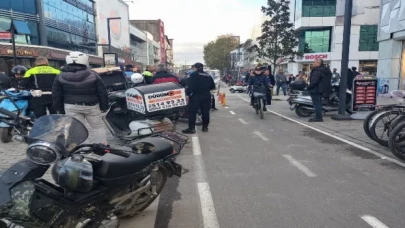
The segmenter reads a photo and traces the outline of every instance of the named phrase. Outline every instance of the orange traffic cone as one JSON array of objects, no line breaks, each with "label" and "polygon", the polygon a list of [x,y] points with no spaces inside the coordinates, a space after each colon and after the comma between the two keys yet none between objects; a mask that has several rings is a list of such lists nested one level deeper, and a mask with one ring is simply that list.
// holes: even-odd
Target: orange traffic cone
[{"label": "orange traffic cone", "polygon": [[221,102],[222,100],[222,94],[220,93],[218,93],[218,102]]},{"label": "orange traffic cone", "polygon": [[226,99],[225,94],[223,94],[222,101],[223,102],[221,102],[223,106],[226,106]]}]

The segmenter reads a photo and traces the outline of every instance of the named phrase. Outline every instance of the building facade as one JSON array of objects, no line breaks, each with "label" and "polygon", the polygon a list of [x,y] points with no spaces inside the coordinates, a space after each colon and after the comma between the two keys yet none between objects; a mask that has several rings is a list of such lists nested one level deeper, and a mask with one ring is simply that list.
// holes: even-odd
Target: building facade
[{"label": "building facade", "polygon": [[159,43],[160,45],[159,49],[160,51],[160,63],[166,64],[165,63],[167,62],[166,51],[166,39],[164,27],[164,23],[160,19],[158,20],[131,20],[131,24],[140,29],[149,32],[153,37],[155,42]]},{"label": "building facade", "polygon": [[405,22],[405,1],[395,0],[381,0],[378,34],[379,47],[378,66],[378,75],[380,87],[384,85],[389,87],[388,91],[399,89],[405,89]]},{"label": "building facade", "polygon": [[[33,67],[35,58],[39,56],[44,56],[49,59],[51,65],[58,68],[65,64],[65,58],[69,51],[75,50],[84,52],[90,54],[90,64],[93,66],[102,66],[102,59],[97,56],[96,41],[94,18],[95,16],[93,3],[89,0],[0,0],[0,33],[4,34],[10,28],[12,21],[19,21],[27,24],[30,31],[30,35],[15,35],[17,64]],[[0,38],[0,70],[9,73],[14,64],[12,46],[10,37],[4,36]]]},{"label": "building facade", "polygon": [[[292,61],[287,59],[279,59],[278,63],[287,73],[296,74],[300,71],[309,73],[315,59],[322,58],[329,67],[341,71],[342,50],[343,42],[343,20],[345,0],[326,0],[322,1],[316,0],[296,0],[290,2],[290,21],[294,24],[295,28],[299,33],[299,51],[304,53],[303,58],[297,58]],[[379,0],[353,0],[353,7],[350,42],[349,67],[356,66],[361,73],[370,74],[377,74],[378,46],[377,38],[379,5]]]}]

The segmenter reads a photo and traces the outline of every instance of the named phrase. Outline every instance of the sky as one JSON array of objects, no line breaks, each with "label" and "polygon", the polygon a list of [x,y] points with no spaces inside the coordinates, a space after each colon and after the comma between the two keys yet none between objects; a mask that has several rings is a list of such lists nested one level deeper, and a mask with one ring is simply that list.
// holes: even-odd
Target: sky
[{"label": "sky", "polygon": [[206,0],[202,1],[192,0],[132,0],[133,3],[126,1],[129,6],[130,18],[136,20],[152,20],[161,19],[165,25],[165,34],[170,38],[174,39],[173,49],[174,53],[174,59],[176,64],[185,64],[189,65],[198,62],[203,62],[203,46],[220,35],[229,34],[237,35],[241,36],[241,43],[250,38],[253,27],[259,24],[262,16],[261,10],[261,6],[266,4],[267,0]]}]

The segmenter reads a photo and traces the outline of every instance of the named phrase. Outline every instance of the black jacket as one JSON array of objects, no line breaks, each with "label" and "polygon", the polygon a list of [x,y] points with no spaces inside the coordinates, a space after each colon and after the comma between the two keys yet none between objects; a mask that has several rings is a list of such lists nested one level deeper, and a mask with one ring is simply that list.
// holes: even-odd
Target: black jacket
[{"label": "black jacket", "polygon": [[9,81],[10,85],[10,88],[14,88],[20,90],[26,89],[24,87],[24,79],[18,79],[15,77],[10,77]]},{"label": "black jacket", "polygon": [[310,75],[310,83],[307,88],[310,94],[311,93],[321,93],[330,92],[332,89],[331,83],[332,73],[329,68],[328,68],[324,66],[313,68]]},{"label": "black jacket", "polygon": [[186,94],[189,96],[194,95],[192,96],[202,95],[207,96],[211,96],[211,90],[215,89],[215,84],[213,78],[208,74],[203,71],[197,71],[193,73],[192,73],[186,82],[187,86],[186,90]]},{"label": "black jacket", "polygon": [[268,77],[270,81],[270,84],[273,86],[275,86],[276,83],[275,78],[273,74],[270,74]]},{"label": "black jacket", "polygon": [[0,86],[4,89],[6,89],[10,88],[10,86],[9,77],[5,74],[0,72],[0,81],[2,85]]},{"label": "black jacket", "polygon": [[84,67],[80,66],[67,66],[59,76],[55,79],[52,90],[52,94],[54,105],[57,111],[64,111],[64,104],[89,103],[98,103],[100,107],[100,110],[104,111],[108,110],[109,106],[108,101],[108,94],[104,84],[101,78],[95,72],[91,71]]},{"label": "black jacket", "polygon": [[171,74],[166,71],[159,71],[154,75],[152,80],[152,84],[166,83],[169,82],[180,83],[179,79],[175,76]]},{"label": "black jacket", "polygon": [[347,89],[351,90],[353,85],[353,83],[355,76],[356,76],[352,70],[348,69],[347,80]]}]

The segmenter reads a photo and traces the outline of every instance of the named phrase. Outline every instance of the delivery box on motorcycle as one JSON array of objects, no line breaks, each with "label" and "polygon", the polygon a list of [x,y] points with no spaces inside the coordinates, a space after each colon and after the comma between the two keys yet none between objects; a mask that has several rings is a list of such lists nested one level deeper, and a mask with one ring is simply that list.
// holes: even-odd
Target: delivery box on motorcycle
[{"label": "delivery box on motorcycle", "polygon": [[160,84],[148,85],[131,88],[125,91],[127,109],[134,111],[138,113],[143,114],[148,117],[150,116],[163,115],[168,116],[172,114],[180,112],[187,105],[186,100],[186,96],[185,89],[176,83],[162,83]]},{"label": "delivery box on motorcycle", "polygon": [[126,90],[128,87],[128,83],[125,75],[123,71],[118,67],[114,67],[110,68],[103,67],[101,68],[93,68],[92,71],[96,72],[100,77],[103,81],[106,87],[106,88],[109,92]]},{"label": "delivery box on motorcycle", "polygon": [[289,86],[291,90],[298,90],[302,91],[307,87],[307,83],[305,81],[299,80],[297,81],[295,81],[291,82]]}]

